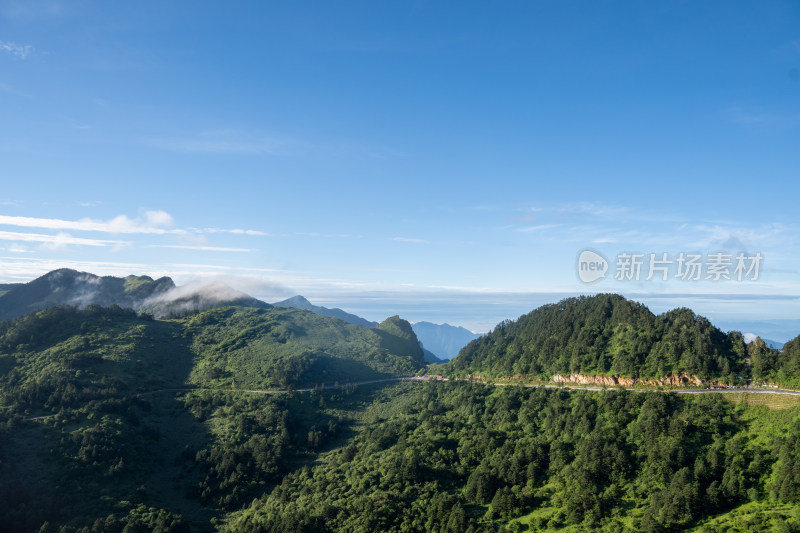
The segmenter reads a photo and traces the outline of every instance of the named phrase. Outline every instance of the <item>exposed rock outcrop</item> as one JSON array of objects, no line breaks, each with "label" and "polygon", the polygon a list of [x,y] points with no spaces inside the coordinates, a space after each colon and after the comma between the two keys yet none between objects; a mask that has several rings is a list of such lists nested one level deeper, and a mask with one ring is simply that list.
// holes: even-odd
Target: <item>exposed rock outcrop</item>
[{"label": "exposed rock outcrop", "polygon": [[637,385],[669,387],[685,387],[689,386],[702,387],[724,387],[727,385],[719,380],[702,379],[694,375],[683,372],[676,374],[669,374],[660,378],[654,379],[645,379],[635,378],[613,375],[590,375],[575,373],[568,376],[557,374],[552,378],[551,382],[556,383],[567,383],[585,385],[596,385],[612,387],[617,386],[629,387]]}]

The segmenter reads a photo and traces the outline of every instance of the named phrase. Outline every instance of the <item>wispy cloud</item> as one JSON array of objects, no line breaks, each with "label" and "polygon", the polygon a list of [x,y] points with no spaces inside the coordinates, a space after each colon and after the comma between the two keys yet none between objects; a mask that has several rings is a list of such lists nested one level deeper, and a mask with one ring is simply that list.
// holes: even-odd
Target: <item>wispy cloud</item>
[{"label": "wispy cloud", "polygon": [[187,233],[183,230],[168,228],[173,224],[172,217],[164,211],[146,211],[142,217],[132,218],[125,215],[120,215],[108,221],[102,221],[85,218],[78,220],[67,220],[48,218],[38,218],[0,215],[0,225],[60,230],[87,231],[124,234],[176,234]]},{"label": "wispy cloud", "polygon": [[294,232],[293,236],[294,235],[325,238],[336,239],[340,238],[344,239],[353,238],[362,238],[362,235],[346,234],[331,234],[316,232]]},{"label": "wispy cloud", "polygon": [[211,251],[216,252],[252,252],[252,249],[240,248],[221,247],[200,245],[151,245],[147,247],[156,248],[185,249],[186,250]]},{"label": "wispy cloud", "polygon": [[35,253],[34,251],[24,246],[14,243],[8,249],[9,252],[14,253]]},{"label": "wispy cloud", "polygon": [[47,244],[51,247],[62,248],[67,245],[75,245],[99,247],[103,247],[119,245],[128,243],[121,241],[90,239],[74,237],[67,233],[61,232],[55,235],[50,235],[31,233],[25,233],[0,231],[0,240],[23,242],[38,242]]},{"label": "wispy cloud", "polygon": [[8,53],[20,59],[27,59],[30,55],[34,53],[34,48],[30,45],[22,45],[10,42],[4,41],[0,41],[0,51]]},{"label": "wispy cloud", "polygon": [[426,244],[430,244],[430,241],[423,239],[414,238],[402,237],[394,237],[393,239],[394,241],[412,243]]},{"label": "wispy cloud", "polygon": [[219,233],[226,233],[238,235],[261,236],[269,236],[269,233],[263,231],[257,230],[242,229],[236,228],[232,229],[210,228],[203,228],[196,231],[212,234]]},{"label": "wispy cloud", "polygon": [[536,232],[549,229],[556,228],[561,226],[561,224],[541,224],[539,225],[527,226],[519,227],[515,228],[515,231],[527,233]]},{"label": "wispy cloud", "polygon": [[[12,216],[0,215],[0,225],[68,231],[102,232],[112,234],[141,234],[164,235],[178,235],[185,236],[193,233],[197,234],[208,233],[227,233],[237,235],[260,236],[267,236],[266,232],[248,229],[192,228],[185,229],[173,227],[174,223],[173,217],[168,213],[162,210],[145,211],[138,217],[130,217],[126,215],[120,215],[108,220],[98,220],[86,218],[75,220]],[[93,206],[100,203],[90,202],[82,205]]]}]

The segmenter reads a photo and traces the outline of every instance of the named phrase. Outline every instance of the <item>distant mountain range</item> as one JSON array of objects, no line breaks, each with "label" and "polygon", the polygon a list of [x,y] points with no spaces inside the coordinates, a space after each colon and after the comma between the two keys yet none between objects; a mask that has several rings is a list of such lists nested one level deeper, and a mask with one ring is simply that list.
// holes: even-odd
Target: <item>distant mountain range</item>
[{"label": "distant mountain range", "polygon": [[471,341],[481,336],[462,327],[446,324],[438,324],[422,321],[411,324],[414,330],[424,347],[432,352],[442,359],[447,360],[454,358],[459,352],[463,348]]}]

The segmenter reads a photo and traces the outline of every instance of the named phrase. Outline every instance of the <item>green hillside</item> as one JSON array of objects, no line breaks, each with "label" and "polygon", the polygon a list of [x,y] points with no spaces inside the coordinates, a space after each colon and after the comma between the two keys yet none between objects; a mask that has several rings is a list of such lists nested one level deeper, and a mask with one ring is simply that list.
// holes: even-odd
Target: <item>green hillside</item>
[{"label": "green hillside", "polygon": [[513,321],[503,322],[488,334],[471,342],[444,369],[455,374],[482,374],[495,377],[520,375],[548,379],[557,374],[609,374],[646,379],[684,372],[703,378],[719,379],[732,383],[745,372],[745,346],[742,336],[737,331],[727,335],[715,327],[706,319],[683,307],[656,316],[643,305],[612,294],[566,299],[556,304],[545,305]]},{"label": "green hillside", "polygon": [[[409,323],[395,316],[370,329],[299,309],[224,307],[169,320],[156,320],[128,309],[53,307],[0,323],[0,532],[55,531],[68,533],[161,531],[355,532],[394,531],[425,532],[577,531],[796,530],[800,527],[800,408],[795,401],[765,401],[764,395],[680,395],[661,392],[595,392],[497,386],[459,382],[345,384],[414,373],[422,366],[422,351]],[[564,329],[561,312],[595,330],[597,350],[618,354],[623,330],[639,328],[654,350],[708,341],[707,354],[725,355],[726,336],[686,309],[656,317],[640,306],[614,296],[563,302],[527,316],[537,324],[549,324],[551,336]],[[793,355],[772,364],[774,354],[755,342],[746,349],[758,372],[789,372]],[[562,331],[564,344],[576,348],[586,339],[579,331]]]},{"label": "green hillside", "polygon": [[[264,395],[247,390],[284,389],[412,374],[421,366],[415,354],[392,352],[394,345],[406,349],[409,338],[357,326],[297,309],[222,308],[174,320],[155,320],[126,309],[90,306],[83,310],[60,306],[46,309],[0,324],[0,503],[0,531],[32,531],[47,522],[113,531],[131,527],[183,531],[189,526],[209,530],[211,518],[263,492],[298,461],[313,455],[340,431],[339,404],[350,410],[352,389],[336,389],[328,393]],[[396,319],[396,328],[411,327]],[[114,514],[113,524],[103,522]]]},{"label": "green hillside", "polygon": [[180,319],[186,338],[191,340],[191,350],[200,356],[190,376],[190,382],[249,388],[275,388],[309,386],[325,383],[366,380],[401,375],[412,375],[423,364],[418,343],[413,351],[415,337],[411,339],[398,328],[394,331],[357,326],[311,312],[290,308],[274,308],[270,310],[231,307],[214,310]]},{"label": "green hillside", "polygon": [[781,411],[737,407],[720,394],[681,396],[657,392],[637,393],[622,391],[593,392],[501,387],[454,382],[395,385],[365,409],[363,428],[349,444],[327,454],[312,467],[299,469],[287,475],[279,486],[256,500],[226,523],[225,531],[250,532],[312,531],[317,532],[429,531],[444,532],[554,531],[663,532],[696,528],[701,531],[796,531],[800,524],[800,479],[796,476],[800,434],[799,407]]}]

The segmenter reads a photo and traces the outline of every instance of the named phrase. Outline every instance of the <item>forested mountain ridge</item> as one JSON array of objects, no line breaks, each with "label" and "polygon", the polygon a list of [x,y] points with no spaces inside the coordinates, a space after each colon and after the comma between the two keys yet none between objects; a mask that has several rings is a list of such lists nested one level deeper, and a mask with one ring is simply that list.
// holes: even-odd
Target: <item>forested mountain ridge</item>
[{"label": "forested mountain ridge", "polygon": [[[494,377],[513,376],[528,376],[548,380],[557,374],[614,375],[646,379],[684,373],[704,379],[715,379],[734,384],[747,374],[747,346],[740,332],[723,333],[703,317],[686,308],[679,308],[656,316],[644,305],[612,293],[566,299],[554,304],[545,305],[513,321],[504,321],[488,334],[471,342],[443,370],[457,375],[480,374]],[[794,351],[790,342],[782,360]],[[763,351],[769,358],[778,352],[767,349]],[[797,376],[792,367],[784,377]],[[757,376],[767,378],[767,372]]]},{"label": "forested mountain ridge", "polygon": [[177,287],[171,278],[165,277],[154,280],[150,277],[130,275],[126,277],[101,276],[69,269],[57,269],[24,284],[11,284],[0,287],[0,320],[18,317],[33,311],[59,305],[69,305],[81,308],[91,305],[108,306],[114,305],[153,315],[157,317],[174,316],[203,311],[217,307],[237,306],[269,309],[271,305],[234,289],[219,281],[192,284]]},{"label": "forested mountain ridge", "polygon": [[8,289],[0,297],[0,320],[17,317],[39,309],[57,305],[72,305],[82,307],[89,305],[98,305],[105,306],[116,305],[126,308],[137,308],[146,300],[155,296],[162,295],[175,288],[174,282],[168,276],[154,280],[147,276],[128,276],[124,278],[109,276],[100,276],[65,268],[52,271],[27,283],[8,285]]},{"label": "forested mountain ridge", "polygon": [[301,295],[297,295],[289,298],[272,304],[277,307],[291,307],[311,311],[326,316],[338,318],[352,324],[368,327],[378,326],[378,322],[373,322],[356,315],[349,313],[338,308],[329,308],[315,305]]},{"label": "forested mountain ridge", "polygon": [[[0,384],[7,395],[14,385],[31,380],[41,383],[71,374],[82,377],[112,375],[129,390],[145,390],[165,383],[227,387],[234,386],[263,389],[308,386],[337,381],[343,382],[413,374],[423,363],[416,338],[407,336],[408,323],[394,316],[386,321],[396,328],[371,329],[348,324],[307,311],[285,308],[261,309],[233,307],[218,308],[176,319],[156,320],[128,309],[90,306],[83,310],[59,305],[0,323]],[[110,364],[117,360],[117,353],[136,353],[140,352],[152,372],[138,371],[126,375]],[[182,365],[185,370],[184,378],[163,375],[162,368],[166,363]],[[163,381],[148,383],[158,377]]]}]

